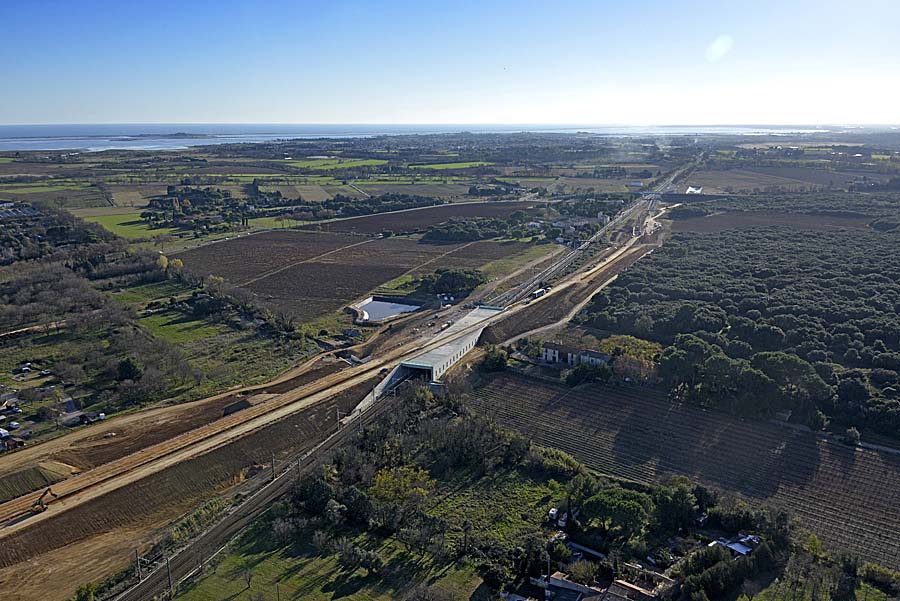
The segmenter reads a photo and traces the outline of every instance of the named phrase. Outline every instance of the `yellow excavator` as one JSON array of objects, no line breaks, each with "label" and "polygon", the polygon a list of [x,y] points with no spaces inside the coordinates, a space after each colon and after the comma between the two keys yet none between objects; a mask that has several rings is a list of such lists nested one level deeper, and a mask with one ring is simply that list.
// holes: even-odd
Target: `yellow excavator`
[{"label": "yellow excavator", "polygon": [[51,488],[47,488],[42,494],[31,506],[31,512],[36,514],[41,513],[47,510],[48,504],[43,500],[49,495],[55,498],[59,496],[52,492]]}]

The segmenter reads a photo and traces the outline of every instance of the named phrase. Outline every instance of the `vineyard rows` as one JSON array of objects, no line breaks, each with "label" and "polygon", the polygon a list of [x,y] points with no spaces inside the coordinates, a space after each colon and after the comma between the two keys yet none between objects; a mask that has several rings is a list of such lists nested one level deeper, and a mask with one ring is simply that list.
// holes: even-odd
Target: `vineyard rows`
[{"label": "vineyard rows", "polygon": [[612,476],[645,483],[659,482],[675,474],[787,510],[834,549],[844,548],[862,557],[898,569],[900,564],[900,455],[853,448],[818,438],[815,434],[766,422],[738,419],[727,415],[672,403],[660,394],[643,388],[590,386],[572,389],[518,376],[505,375],[495,378],[476,392],[473,404],[478,411],[495,417],[501,425],[515,429],[539,443],[564,450],[589,467]]}]

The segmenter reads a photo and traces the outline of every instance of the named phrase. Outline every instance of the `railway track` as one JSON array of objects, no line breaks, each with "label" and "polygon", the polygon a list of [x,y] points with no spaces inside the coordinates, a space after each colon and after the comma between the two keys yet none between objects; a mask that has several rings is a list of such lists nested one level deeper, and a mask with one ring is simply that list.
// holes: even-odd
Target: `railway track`
[{"label": "railway track", "polygon": [[464,336],[494,320],[488,319],[455,332],[453,336],[432,338],[425,342],[415,340],[388,353],[383,357],[324,377],[315,382],[281,394],[272,399],[215,421],[165,441],[99,466],[53,485],[53,490],[60,497],[52,503],[47,511],[34,515],[29,510],[36,496],[32,493],[0,504],[0,539],[23,528],[29,527],[97,496],[111,491],[194,456],[211,451],[253,431],[360,383],[377,374],[382,368],[394,366],[403,360],[442,345],[459,336]]},{"label": "railway track", "polygon": [[267,510],[275,500],[289,492],[297,477],[313,468],[331,451],[348,441],[357,430],[357,425],[365,425],[377,419],[394,406],[392,401],[375,405],[332,433],[321,443],[298,461],[291,462],[290,467],[255,493],[237,508],[191,543],[176,553],[128,590],[115,597],[116,601],[140,601],[156,599],[168,594],[172,589],[198,571],[246,527]]},{"label": "railway track", "polygon": [[[0,539],[9,534],[83,502],[99,493],[107,492],[185,459],[211,450],[245,434],[323,399],[326,395],[344,390],[373,375],[383,367],[395,365],[404,359],[448,342],[449,338],[439,338],[423,342],[417,340],[397,348],[381,358],[322,378],[313,383],[301,386],[262,403],[94,468],[55,484],[53,488],[58,498],[47,511],[33,516],[29,510],[34,499],[33,493],[0,504]],[[556,263],[547,268],[554,273],[567,266],[595,240],[596,236]],[[514,294],[507,302],[511,307],[498,318],[505,318],[522,308],[514,304],[521,294]],[[461,337],[476,328],[488,325],[497,320],[491,319],[456,333]],[[629,218],[644,202],[640,201],[622,215]],[[551,295],[547,295],[539,301],[547,302]]]},{"label": "railway track", "polygon": [[[92,469],[54,485],[53,489],[60,497],[43,513],[32,515],[29,508],[36,495],[31,494],[0,504],[0,539],[27,528],[24,536],[38,535],[39,530],[31,527],[59,514],[192,458],[208,453],[363,382],[385,368],[444,344],[458,336],[463,336],[510,316],[527,307],[512,303],[506,311],[456,332],[451,336],[412,340],[365,364],[349,368],[280,394],[262,403]],[[175,583],[192,573],[201,558],[208,558],[264,511],[267,506],[290,487],[289,478],[281,477],[258,491],[238,510],[229,515],[201,537],[185,551],[169,558],[169,570]],[[156,570],[137,590],[128,592],[122,599],[148,599],[168,589],[168,570]],[[307,469],[346,438],[347,433],[335,432],[301,462],[300,470]],[[364,413],[364,420],[374,419],[387,405],[379,401]],[[555,288],[551,293],[531,303],[530,307],[543,303],[560,302]],[[595,278],[591,269],[577,271],[565,277],[580,282],[586,277]],[[610,265],[614,265],[620,259],[611,257]]]}]

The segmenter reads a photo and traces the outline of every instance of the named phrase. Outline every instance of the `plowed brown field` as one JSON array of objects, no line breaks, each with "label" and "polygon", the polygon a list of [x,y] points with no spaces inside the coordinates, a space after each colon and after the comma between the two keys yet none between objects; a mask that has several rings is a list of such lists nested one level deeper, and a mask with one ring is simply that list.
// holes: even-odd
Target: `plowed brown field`
[{"label": "plowed brown field", "polygon": [[537,203],[511,201],[503,202],[458,203],[405,211],[377,214],[306,226],[306,229],[319,229],[332,232],[352,232],[366,234],[376,234],[388,229],[396,233],[415,232],[456,217],[507,217],[517,210],[527,210],[541,206]]}]

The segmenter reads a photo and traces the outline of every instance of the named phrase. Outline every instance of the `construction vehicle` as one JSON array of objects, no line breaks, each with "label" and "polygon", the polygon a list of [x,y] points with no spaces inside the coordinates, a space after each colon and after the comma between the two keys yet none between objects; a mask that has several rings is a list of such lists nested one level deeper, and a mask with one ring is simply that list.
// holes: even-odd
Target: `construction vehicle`
[{"label": "construction vehicle", "polygon": [[31,513],[42,513],[48,508],[48,504],[43,500],[49,495],[55,498],[59,496],[52,492],[51,488],[47,488],[42,494],[31,506]]}]

